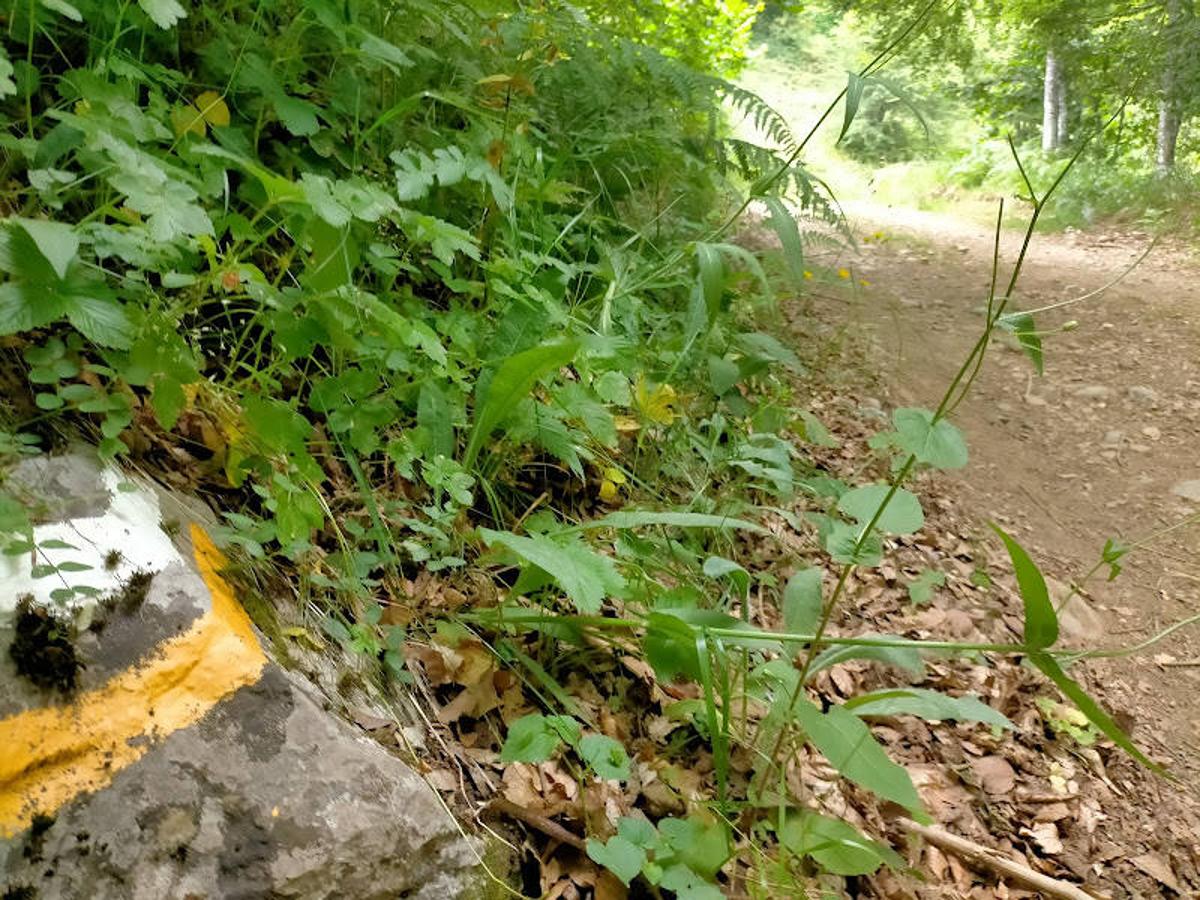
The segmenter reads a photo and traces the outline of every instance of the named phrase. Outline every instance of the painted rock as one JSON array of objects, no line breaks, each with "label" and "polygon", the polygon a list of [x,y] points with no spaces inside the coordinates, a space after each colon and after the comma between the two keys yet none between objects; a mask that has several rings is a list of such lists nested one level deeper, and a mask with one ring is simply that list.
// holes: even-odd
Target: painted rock
[{"label": "painted rock", "polygon": [[219,574],[225,562],[201,524],[205,514],[182,498],[99,465],[86,453],[24,460],[6,479],[5,487],[35,503],[34,547],[0,561],[0,895],[51,898],[437,898],[481,896],[476,842],[464,836],[433,790],[404,763],[330,713],[313,687],[271,662],[229,584]]}]

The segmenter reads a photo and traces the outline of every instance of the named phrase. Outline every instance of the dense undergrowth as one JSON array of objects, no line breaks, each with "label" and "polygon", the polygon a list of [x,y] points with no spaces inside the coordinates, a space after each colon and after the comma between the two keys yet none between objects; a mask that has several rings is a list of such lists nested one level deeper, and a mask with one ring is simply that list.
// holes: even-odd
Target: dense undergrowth
[{"label": "dense undergrowth", "polygon": [[[512,768],[560,758],[578,778],[601,785],[631,778],[627,735],[586,714],[565,685],[589,668],[589,654],[614,652],[677,690],[684,729],[660,736],[664,755],[706,760],[677,815],[647,815],[654,803],[585,817],[588,856],[620,879],[694,898],[719,896],[735,865],[741,889],[767,897],[902,862],[890,849],[796,797],[794,748],[810,742],[850,781],[921,818],[921,803],[907,771],[889,759],[864,720],[872,700],[929,717],[1006,722],[973,699],[902,692],[822,707],[806,689],[820,672],[851,657],[904,663],[923,649],[1024,653],[1056,682],[1114,742],[1134,748],[1055,662],[1056,619],[1037,568],[1006,535],[1027,607],[1025,642],[982,647],[831,633],[857,568],[879,565],[891,537],[920,530],[924,513],[902,482],[919,470],[964,466],[967,448],[948,420],[989,346],[986,332],[938,410],[899,409],[855,486],[828,475],[808,449],[831,440],[786,375],[802,363],[774,332],[776,290],[799,293],[813,273],[804,246],[837,239],[829,198],[796,162],[804,143],[756,95],[595,26],[569,6],[307,0],[181,6],[174,0],[44,0],[7,6],[0,72],[5,223],[0,233],[0,325],[6,393],[0,447],[8,463],[82,431],[106,458],[130,458],[205,496],[222,514],[221,541],[253,564],[281,574],[319,615],[328,638],[378,663],[380,679],[422,677],[457,692],[443,720]],[[35,543],[36,500],[0,493],[8,554],[31,555],[64,606],[94,592],[66,548]],[[763,536],[770,515],[812,544],[780,568],[739,563],[740,535]],[[729,241],[729,231],[753,200],[761,206],[782,250],[759,256]],[[1023,319],[1003,319],[1012,284],[990,297],[987,327],[1034,331]],[[729,110],[754,119],[766,147],[731,136]],[[433,577],[440,603],[422,604],[410,587]],[[639,701],[630,685],[603,701],[612,709]]]}]

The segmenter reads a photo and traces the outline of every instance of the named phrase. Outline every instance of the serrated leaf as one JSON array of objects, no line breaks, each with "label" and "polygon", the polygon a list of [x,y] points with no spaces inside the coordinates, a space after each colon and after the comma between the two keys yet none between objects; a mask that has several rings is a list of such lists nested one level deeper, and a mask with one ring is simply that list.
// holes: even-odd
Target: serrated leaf
[{"label": "serrated leaf", "polygon": [[162,29],[168,29],[172,27],[179,21],[187,16],[187,10],[176,0],[138,0],[138,4],[147,15]]},{"label": "serrated leaf", "polygon": [[66,304],[64,298],[47,294],[27,284],[11,281],[0,283],[0,335],[15,334],[41,327],[63,316],[66,310]]},{"label": "serrated leaf", "polygon": [[523,561],[541,569],[554,579],[581,612],[589,614],[597,612],[606,597],[623,595],[626,585],[624,579],[617,570],[612,560],[591,549],[577,535],[556,539],[538,533],[528,537],[480,528],[480,534],[489,546],[501,546],[511,551]]},{"label": "serrated leaf", "polygon": [[319,131],[320,125],[317,117],[318,107],[306,100],[284,94],[279,94],[272,99],[273,106],[280,121],[293,136],[311,136]]},{"label": "serrated leaf", "polygon": [[1026,645],[1034,649],[1041,649],[1052,646],[1058,640],[1059,630],[1058,618],[1050,600],[1045,580],[1040,570],[1021,545],[996,524],[991,522],[991,527],[1001,537],[1012,561],[1024,607],[1024,635]]},{"label": "serrated leaf", "polygon": [[806,698],[800,697],[793,709],[796,718],[813,744],[839,773],[848,779],[883,798],[899,804],[917,816],[924,818],[920,799],[907,771],[891,760],[864,722],[851,712],[836,704],[823,713]]},{"label": "serrated leaf", "polygon": [[100,346],[127,350],[132,344],[134,328],[123,306],[114,300],[88,296],[70,296],[65,314],[73,326],[92,342]]},{"label": "serrated leaf", "polygon": [[71,263],[76,257],[80,244],[80,239],[74,228],[66,223],[34,219],[18,218],[11,221],[21,229],[31,239],[37,250],[50,266],[59,279],[64,279]]},{"label": "serrated leaf", "polygon": [[[920,530],[924,523],[924,515],[917,497],[903,488],[895,490],[875,525],[881,531],[894,534],[910,534]],[[864,526],[872,520],[891,490],[891,486],[886,484],[874,484],[860,487],[847,492],[838,500],[838,509]]]},{"label": "serrated leaf", "polygon": [[893,422],[898,436],[897,443],[904,451],[917,457],[919,462],[944,470],[962,468],[968,464],[968,450],[960,430],[944,418],[934,423],[934,414],[927,409],[915,408],[901,408],[894,411]]},{"label": "serrated leaf", "polygon": [[937,691],[917,688],[889,689],[858,695],[846,702],[845,707],[861,717],[911,715],[934,721],[952,720],[962,722],[979,722],[1003,729],[1014,729],[1013,724],[1008,718],[973,696],[952,697]]},{"label": "serrated leaf", "polygon": [[814,634],[820,621],[823,609],[822,586],[824,571],[818,567],[799,570],[789,579],[783,594],[783,605],[782,609],[785,631],[798,634]]}]

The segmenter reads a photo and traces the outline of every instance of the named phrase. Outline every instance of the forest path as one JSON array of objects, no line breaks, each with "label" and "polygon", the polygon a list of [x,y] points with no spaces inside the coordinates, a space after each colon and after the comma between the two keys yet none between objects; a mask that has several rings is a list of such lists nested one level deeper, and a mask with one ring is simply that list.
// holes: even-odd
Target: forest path
[{"label": "forest path", "polygon": [[[1036,377],[1030,359],[1010,342],[994,342],[973,393],[953,417],[967,436],[972,462],[948,483],[981,523],[994,519],[1012,530],[1048,573],[1066,584],[1093,568],[1108,537],[1134,541],[1174,525],[1200,509],[1200,266],[1181,251],[1156,247],[1139,266],[1103,294],[1075,306],[1036,317],[1039,329],[1049,333],[1068,320],[1079,320],[1076,329],[1044,337],[1045,376]],[[855,290],[839,292],[847,325],[867,330],[878,349],[876,361],[894,405],[935,406],[980,331],[992,263],[993,234],[977,225],[934,214],[854,203],[846,212],[857,234],[869,237],[857,257],[840,262],[854,272]],[[1165,762],[1194,789],[1200,784],[1200,626],[1199,622],[1179,630],[1139,656],[1093,664],[1109,705],[1149,754]],[[1114,583],[1099,574],[1086,584],[1087,602],[1076,610],[1090,646],[1133,645],[1200,611],[1200,523],[1175,529],[1123,560],[1126,569]],[[1035,237],[1015,294],[1017,308],[1033,309],[1095,291],[1117,278],[1144,253],[1151,239],[1144,233],[1077,232]],[[1005,231],[1001,243],[1001,286],[1018,254],[1021,234]]]}]

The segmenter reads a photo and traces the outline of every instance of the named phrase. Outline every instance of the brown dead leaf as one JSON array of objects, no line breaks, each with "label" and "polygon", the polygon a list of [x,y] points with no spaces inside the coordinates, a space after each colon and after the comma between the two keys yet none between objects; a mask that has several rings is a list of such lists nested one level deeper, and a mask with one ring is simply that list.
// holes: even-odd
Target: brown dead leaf
[{"label": "brown dead leaf", "polygon": [[1129,862],[1141,871],[1177,893],[1182,893],[1175,874],[1170,865],[1163,857],[1155,853],[1148,853],[1129,858]]},{"label": "brown dead leaf", "polygon": [[579,793],[579,786],[573,778],[561,770],[556,762],[547,762],[536,765],[521,763],[514,763],[506,767],[502,777],[502,795],[511,802],[537,814],[551,817],[574,809]]},{"label": "brown dead leaf", "polygon": [[1051,822],[1036,823],[1032,828],[1021,828],[1019,833],[1032,839],[1039,849],[1045,854],[1054,855],[1061,853],[1064,848],[1056,826]]},{"label": "brown dead leaf", "polygon": [[1010,763],[1001,756],[991,755],[972,760],[970,764],[984,791],[992,795],[1001,795],[1006,794],[1012,790],[1016,782],[1016,774]]}]

